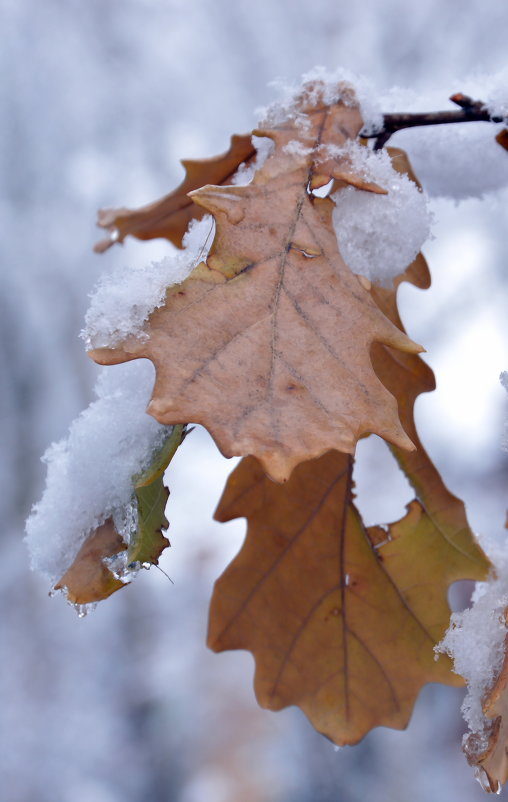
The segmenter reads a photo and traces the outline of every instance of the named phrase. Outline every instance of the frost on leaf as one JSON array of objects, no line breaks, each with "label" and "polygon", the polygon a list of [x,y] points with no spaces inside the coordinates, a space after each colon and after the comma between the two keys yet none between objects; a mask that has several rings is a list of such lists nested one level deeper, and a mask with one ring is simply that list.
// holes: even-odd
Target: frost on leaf
[{"label": "frost on leaf", "polygon": [[239,165],[253,159],[256,152],[249,135],[233,135],[227,152],[219,156],[207,159],[195,160],[181,160],[187,174],[179,187],[161,199],[134,211],[126,208],[101,210],[98,215],[98,226],[109,231],[110,236],[96,244],[95,252],[104,252],[116,242],[122,242],[129,234],[143,241],[159,237],[167,239],[180,248],[181,242],[191,220],[202,217],[205,213],[203,209],[196,206],[189,198],[187,193],[207,183],[221,184],[230,182]]},{"label": "frost on leaf", "polygon": [[145,338],[130,337],[117,347],[96,349],[90,354],[100,364],[112,364],[145,357],[155,364],[157,377],[149,412],[162,423],[200,422],[209,430],[225,456],[252,454],[259,458],[271,477],[279,481],[287,479],[297,464],[334,448],[353,454],[357,440],[366,432],[374,432],[405,450],[414,447],[399,420],[396,399],[386,389],[373,368],[369,352],[373,343],[384,343],[400,352],[418,352],[422,350],[384,316],[365,287],[342,260],[332,224],[333,201],[313,195],[313,191],[334,180],[371,192],[384,191],[351,171],[347,156],[341,156],[340,147],[357,136],[363,123],[349,91],[346,102],[324,103],[319,86],[305,87],[299,101],[299,112],[279,124],[254,131],[255,135],[271,139],[275,147],[248,186],[205,186],[191,194],[194,201],[215,216],[216,236],[206,262],[199,264],[184,282],[168,289],[165,305],[153,312],[144,330]]}]

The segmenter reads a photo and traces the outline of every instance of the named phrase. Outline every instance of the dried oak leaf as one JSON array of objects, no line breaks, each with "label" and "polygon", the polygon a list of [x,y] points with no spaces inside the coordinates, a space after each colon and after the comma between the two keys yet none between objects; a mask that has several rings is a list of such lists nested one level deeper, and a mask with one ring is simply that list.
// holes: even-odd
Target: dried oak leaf
[{"label": "dried oak leaf", "polygon": [[115,578],[104,563],[105,559],[128,549],[122,538],[117,532],[111,518],[91,533],[84,542],[70,567],[54,587],[55,590],[65,590],[68,601],[77,604],[86,604],[99,601],[108,597],[113,593],[125,586],[121,580]]},{"label": "dried oak leaf", "polygon": [[191,220],[195,218],[201,218],[205,213],[204,209],[197,206],[188,198],[187,193],[209,183],[218,184],[228,183],[240,165],[253,159],[256,153],[249,135],[232,135],[230,147],[226,153],[208,159],[194,160],[181,160],[186,172],[184,180],[176,189],[164,197],[141,208],[132,210],[125,208],[99,210],[97,225],[109,231],[111,236],[95,244],[94,251],[102,253],[116,242],[121,243],[128,234],[142,240],[147,240],[160,237],[167,239],[178,247],[182,247],[182,239]]},{"label": "dried oak leaf", "polygon": [[230,477],[215,517],[222,522],[245,516],[248,520],[248,532],[244,547],[216,583],[211,605],[208,643],[213,650],[248,649],[256,659],[255,690],[260,705],[273,710],[296,704],[306,713],[314,727],[338,744],[355,743],[374,726],[406,727],[419,689],[425,682],[461,683],[451,671],[448,659],[434,660],[434,646],[442,638],[449,622],[448,585],[458,579],[475,577],[480,567],[451,543],[416,500],[409,505],[407,515],[385,531],[377,527],[365,528],[352,500],[352,457],[332,450],[320,458],[298,465],[288,482],[282,486],[269,480],[259,462],[251,457],[244,459]]},{"label": "dried oak leaf", "polygon": [[[497,679],[483,701],[483,709],[486,719],[484,733],[471,733],[466,740],[463,747],[468,761],[476,770],[476,776],[486,792],[493,793],[500,793],[502,787],[508,780],[508,637],[505,644],[505,658]],[[504,615],[508,621],[508,607]]]},{"label": "dried oak leaf", "polygon": [[[417,353],[422,350],[386,318],[358,278],[349,269],[341,257],[331,219],[333,201],[312,196],[308,187],[333,179],[353,182],[348,161],[329,151],[356,137],[363,124],[357,107],[340,102],[327,106],[314,89],[312,105],[304,92],[297,118],[254,133],[274,140],[274,150],[248,186],[206,186],[192,193],[192,198],[216,217],[216,236],[206,264],[201,262],[182,284],[168,288],[165,305],[154,311],[145,327],[143,339],[131,337],[117,347],[93,350],[90,354],[100,364],[112,364],[146,356],[155,364],[157,379],[148,411],[162,423],[200,422],[209,430],[224,455],[257,455],[272,478],[283,482],[299,462],[319,455],[332,448],[353,454],[358,437],[372,431],[403,448],[412,449],[412,443],[400,424],[395,397],[387,391],[373,369],[370,354],[372,343],[381,342],[398,350]],[[365,191],[381,191],[356,175],[353,183]]]},{"label": "dried oak leaf", "polygon": [[[459,684],[447,661],[435,663],[433,647],[442,637],[450,619],[446,596],[448,584],[462,578],[484,579],[490,566],[468,525],[463,503],[449,492],[418,439],[412,415],[417,394],[434,389],[433,373],[418,355],[403,353],[377,343],[371,351],[377,374],[398,399],[402,424],[419,448],[410,453],[391,447],[420,499],[412,502],[405,517],[388,528],[365,528],[353,503],[350,458],[334,452],[298,466],[287,485],[279,486],[268,481],[256,460],[244,460],[231,476],[215,517],[223,521],[246,515],[250,527],[243,549],[216,584],[210,612],[209,645],[216,650],[246,648],[256,657],[256,692],[261,705],[276,709],[292,704],[300,705],[316,727],[338,743],[354,743],[375,725],[405,727],[420,686],[429,681]],[[388,318],[402,330],[397,308],[396,289],[371,288],[372,296]],[[421,253],[395,284],[406,280],[422,288],[430,286],[430,275]],[[405,153],[390,148],[393,166],[414,178]]]}]

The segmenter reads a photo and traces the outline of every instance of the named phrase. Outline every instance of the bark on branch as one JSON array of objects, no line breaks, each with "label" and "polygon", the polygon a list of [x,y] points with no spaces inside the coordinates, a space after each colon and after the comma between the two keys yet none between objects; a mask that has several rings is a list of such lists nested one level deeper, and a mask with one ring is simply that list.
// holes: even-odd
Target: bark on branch
[{"label": "bark on branch", "polygon": [[385,114],[383,118],[383,129],[367,136],[366,138],[375,138],[374,150],[381,149],[396,131],[411,127],[478,121],[483,121],[499,123],[504,121],[503,117],[491,115],[482,101],[476,101],[461,93],[457,93],[450,97],[451,101],[460,106],[460,110],[416,113],[393,113]]}]

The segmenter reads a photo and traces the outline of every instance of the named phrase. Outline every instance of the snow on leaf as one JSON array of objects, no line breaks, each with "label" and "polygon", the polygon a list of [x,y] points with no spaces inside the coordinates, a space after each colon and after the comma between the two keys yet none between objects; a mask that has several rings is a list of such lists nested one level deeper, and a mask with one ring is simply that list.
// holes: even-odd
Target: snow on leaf
[{"label": "snow on leaf", "polygon": [[185,427],[175,426],[152,457],[151,463],[145,471],[133,478],[134,527],[125,533],[128,544],[117,530],[112,517],[89,534],[70,567],[54,587],[54,590],[65,590],[69,602],[76,604],[86,604],[103,600],[127,584],[140,566],[146,564],[157,565],[160,555],[171,544],[163,533],[169,526],[164,510],[170,493],[163,483],[164,472],[182,441]]},{"label": "snow on leaf", "polygon": [[317,459],[298,465],[288,482],[281,486],[268,479],[258,461],[249,456],[232,473],[215,517],[222,522],[245,516],[248,520],[248,532],[244,547],[216,583],[210,610],[209,645],[213,650],[248,649],[256,659],[255,691],[260,705],[276,711],[288,705],[299,705],[316,728],[338,744],[355,743],[378,724],[402,729],[407,725],[418,691],[425,682],[461,683],[446,660],[434,661],[434,647],[448,626],[447,586],[457,579],[477,575],[479,566],[457,552],[415,499],[403,519],[382,532],[385,543],[380,546],[378,528],[366,529],[353,503],[352,457],[333,450]]},{"label": "snow on leaf", "polygon": [[[299,115],[274,127],[253,132],[274,141],[274,149],[248,186],[205,186],[191,194],[194,201],[215,215],[216,235],[206,263],[200,263],[183,283],[167,289],[166,303],[152,314],[144,330],[146,338],[127,338],[119,347],[97,349],[89,353],[100,364],[113,364],[146,356],[155,364],[157,377],[149,412],[162,423],[180,423],[191,420],[206,425],[225,456],[253,454],[258,457],[274,480],[284,481],[299,462],[322,454],[332,447],[353,454],[358,437],[372,431],[405,449],[413,446],[399,421],[396,401],[374,373],[369,353],[373,343],[380,342],[402,351],[422,351],[381,313],[362,283],[351,272],[340,255],[331,219],[333,201],[315,197],[310,190],[316,175],[320,186],[325,179],[348,179],[349,163],[343,164],[338,148],[357,136],[363,122],[353,102],[325,105],[315,85],[302,91]],[[363,191],[378,191],[366,183]],[[286,147],[297,140],[301,147]]]},{"label": "snow on leaf", "polygon": [[[465,740],[463,748],[469,763],[476,768],[476,776],[487,793],[500,793],[502,787],[508,780],[508,656],[506,656],[507,638],[505,645],[505,657],[500,671],[495,682],[483,700],[483,711],[486,718],[483,731],[470,733]],[[504,616],[508,615],[508,609]]]},{"label": "snow on leaf", "polygon": [[246,135],[232,135],[230,147],[226,153],[208,159],[194,160],[181,160],[187,174],[180,186],[164,197],[144,207],[134,210],[124,208],[103,210],[99,211],[97,225],[109,231],[110,236],[96,244],[94,250],[99,253],[105,251],[116,242],[122,242],[129,234],[143,241],[158,237],[168,239],[179,248],[190,221],[195,218],[201,218],[205,213],[188,198],[187,193],[207,183],[219,184],[229,182],[239,165],[254,158],[256,151],[251,141],[251,137]]}]

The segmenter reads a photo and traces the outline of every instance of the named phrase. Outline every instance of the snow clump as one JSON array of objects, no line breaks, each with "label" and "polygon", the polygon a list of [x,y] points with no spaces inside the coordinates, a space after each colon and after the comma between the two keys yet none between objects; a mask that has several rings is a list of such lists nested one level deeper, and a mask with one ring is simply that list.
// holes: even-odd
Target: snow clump
[{"label": "snow clump", "polygon": [[126,267],[118,268],[102,278],[91,297],[91,305],[85,317],[85,327],[81,334],[88,349],[103,347],[113,347],[130,335],[143,336],[142,327],[152,311],[163,304],[168,286],[179,284],[185,280],[195,266],[207,256],[208,250],[213,240],[214,224],[211,215],[205,215],[200,221],[192,220],[183,240],[184,250],[143,268]]},{"label": "snow clump", "polygon": [[148,467],[153,453],[161,446],[171,428],[160,424],[145,412],[152,390],[154,374],[153,365],[146,360],[137,360],[133,362],[103,369],[95,389],[97,398],[72,424],[67,438],[51,445],[42,458],[47,465],[46,487],[42,498],[34,507],[26,525],[26,538],[31,555],[32,568],[46,574],[53,583],[63,575],[73,560],[86,537],[112,515],[120,519],[127,514],[133,493],[132,477]]},{"label": "snow clump", "polygon": [[351,270],[383,286],[389,286],[393,278],[403,272],[414,259],[429,236],[431,228],[431,217],[425,195],[409,177],[396,171],[393,167],[389,155],[384,151],[373,151],[354,142],[341,149],[342,153],[350,164],[352,171],[366,181],[374,183],[388,191],[386,195],[378,194],[349,186],[341,189],[332,196],[335,206],[333,213],[333,222],[341,254]]},{"label": "snow clump", "polygon": [[[508,630],[505,618],[505,610],[508,606],[508,553],[504,552],[495,557],[496,575],[491,576],[487,582],[477,583],[472,599],[472,607],[462,612],[452,614],[450,626],[444,638],[436,648],[436,652],[447,653],[454,660],[454,671],[467,681],[468,691],[462,706],[462,712],[471,732],[477,736],[475,740],[479,753],[487,747],[489,727],[493,723],[484,716],[482,705],[482,701],[493,685],[501,669],[505,653],[505,641]],[[469,733],[464,736],[464,741],[469,738]]]},{"label": "snow clump", "polygon": [[[306,117],[298,109],[302,89],[307,85],[315,82],[317,86],[315,99],[322,98],[326,104],[338,103],[341,99],[346,105],[359,107],[364,124],[362,132],[368,134],[382,129],[383,121],[382,111],[376,91],[370,82],[362,76],[357,75],[341,67],[331,72],[322,66],[318,66],[303,75],[299,84],[290,84],[280,79],[269,84],[279,93],[279,98],[268,106],[259,108],[255,111],[260,120],[259,127],[268,127],[280,124],[287,120],[295,120],[305,126]],[[309,102],[313,101],[312,91],[309,95]]]}]

